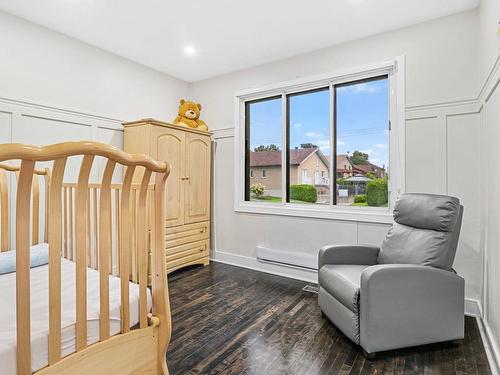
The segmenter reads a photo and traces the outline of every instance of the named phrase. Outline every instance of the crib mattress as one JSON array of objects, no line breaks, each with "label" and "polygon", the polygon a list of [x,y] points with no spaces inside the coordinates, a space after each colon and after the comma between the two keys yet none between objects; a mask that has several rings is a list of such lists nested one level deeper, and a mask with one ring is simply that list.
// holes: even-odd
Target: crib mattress
[{"label": "crib mattress", "polygon": [[[36,371],[48,365],[48,316],[49,312],[48,299],[48,264],[31,269],[31,328],[32,372]],[[15,272],[10,274],[0,275],[0,354],[1,374],[6,375],[16,374],[16,285]],[[76,290],[75,263],[62,258],[61,271],[61,283],[62,287],[61,296],[62,311],[61,324],[61,351],[63,357],[75,352],[76,302]],[[88,284],[87,299],[87,341],[89,345],[95,343],[99,340],[99,272],[88,268],[87,275]],[[110,276],[109,281],[110,316],[110,334],[114,335],[120,332],[120,278]],[[130,283],[130,327],[136,325],[139,321],[139,288],[137,284]],[[148,308],[151,309],[151,295],[148,288]]]}]

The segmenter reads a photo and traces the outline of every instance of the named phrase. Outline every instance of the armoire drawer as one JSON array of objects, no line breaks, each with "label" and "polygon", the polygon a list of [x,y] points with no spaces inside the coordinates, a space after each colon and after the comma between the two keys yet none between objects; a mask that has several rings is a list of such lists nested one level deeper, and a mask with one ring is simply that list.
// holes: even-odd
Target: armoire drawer
[{"label": "armoire drawer", "polygon": [[166,258],[167,268],[174,267],[209,255],[209,240],[203,240],[183,245],[173,248],[167,249]]},{"label": "armoire drawer", "polygon": [[204,240],[209,238],[210,226],[210,221],[205,221],[207,222],[203,222],[173,227],[166,227],[166,246],[167,250],[173,247],[175,247],[192,242],[197,241]]}]

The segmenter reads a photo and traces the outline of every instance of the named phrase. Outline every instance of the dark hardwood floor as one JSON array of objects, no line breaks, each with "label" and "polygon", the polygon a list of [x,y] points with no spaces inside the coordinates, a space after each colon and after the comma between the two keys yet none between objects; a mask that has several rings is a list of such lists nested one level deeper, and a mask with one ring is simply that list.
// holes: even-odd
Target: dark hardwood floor
[{"label": "dark hardwood floor", "polygon": [[458,374],[462,375],[491,374],[475,318],[466,318],[466,338],[458,344],[448,343],[430,345],[381,353],[371,362],[364,358],[361,349],[353,344],[327,319],[322,317],[317,302],[317,294],[302,291],[305,282],[290,279],[218,263],[214,263],[204,268],[198,267],[177,272],[169,276],[170,294],[172,308],[173,334],[167,357],[171,375],[192,374],[290,374],[305,375],[328,374],[425,374]]}]

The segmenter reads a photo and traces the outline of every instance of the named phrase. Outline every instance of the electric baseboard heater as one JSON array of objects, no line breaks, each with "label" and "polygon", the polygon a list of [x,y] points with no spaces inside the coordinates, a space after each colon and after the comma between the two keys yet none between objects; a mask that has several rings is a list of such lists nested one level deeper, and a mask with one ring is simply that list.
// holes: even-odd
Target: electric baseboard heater
[{"label": "electric baseboard heater", "polygon": [[313,271],[317,271],[318,261],[317,254],[300,253],[300,252],[280,250],[271,249],[260,246],[256,246],[256,257],[258,261],[305,270]]}]

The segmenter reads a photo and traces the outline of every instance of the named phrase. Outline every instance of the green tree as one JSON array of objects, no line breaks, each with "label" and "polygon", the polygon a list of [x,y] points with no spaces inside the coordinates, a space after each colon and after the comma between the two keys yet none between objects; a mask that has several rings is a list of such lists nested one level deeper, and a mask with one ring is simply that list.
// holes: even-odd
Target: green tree
[{"label": "green tree", "polygon": [[302,143],[304,144],[300,144],[300,147],[304,149],[311,148],[318,148],[318,146],[311,143]]},{"label": "green tree", "polygon": [[255,152],[266,151],[279,151],[279,147],[274,144],[269,144],[271,145],[261,145],[255,148],[254,150]]},{"label": "green tree", "polygon": [[360,165],[367,164],[369,157],[370,156],[366,153],[365,153],[358,151],[354,151],[351,157],[350,158],[353,164],[356,165]]}]

